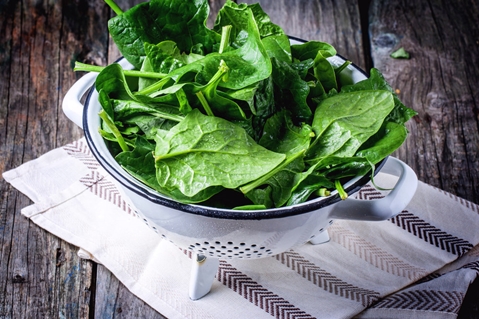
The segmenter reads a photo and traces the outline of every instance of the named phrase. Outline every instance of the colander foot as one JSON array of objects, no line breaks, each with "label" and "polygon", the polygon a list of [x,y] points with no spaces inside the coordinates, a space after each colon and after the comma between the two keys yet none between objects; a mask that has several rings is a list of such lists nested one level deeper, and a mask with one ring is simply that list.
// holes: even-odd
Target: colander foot
[{"label": "colander foot", "polygon": [[193,258],[193,263],[192,267],[190,280],[189,295],[190,299],[197,300],[208,294],[211,289],[213,281],[218,271],[219,263],[219,259],[211,257],[206,257],[202,255],[196,255],[196,258]]},{"label": "colander foot", "polygon": [[324,231],[313,237],[309,242],[314,245],[326,243],[330,241],[330,238],[327,230],[324,230]]}]

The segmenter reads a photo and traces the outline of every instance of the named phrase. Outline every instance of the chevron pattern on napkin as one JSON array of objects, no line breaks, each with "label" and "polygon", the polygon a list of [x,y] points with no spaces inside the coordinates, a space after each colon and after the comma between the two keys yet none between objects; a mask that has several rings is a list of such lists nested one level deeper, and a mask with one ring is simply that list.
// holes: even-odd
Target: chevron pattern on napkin
[{"label": "chevron pattern on napkin", "polygon": [[[331,241],[321,245],[306,244],[296,249],[268,258],[222,260],[211,292],[201,300],[193,301],[188,298],[188,286],[192,253],[161,238],[155,226],[139,217],[135,208],[124,195],[117,184],[98,163],[92,155],[84,138],[49,152],[2,175],[5,179],[35,203],[22,209],[22,214],[44,229],[79,247],[79,255],[104,265],[133,293],[168,318],[223,318],[226,313],[231,318],[456,318],[469,285],[479,273],[479,206],[421,182],[414,198],[405,210],[390,220],[379,222],[336,220],[328,230]],[[358,193],[359,199],[368,200],[383,197],[384,193],[367,184]],[[380,173],[375,182],[382,186],[394,185],[395,177]]]}]

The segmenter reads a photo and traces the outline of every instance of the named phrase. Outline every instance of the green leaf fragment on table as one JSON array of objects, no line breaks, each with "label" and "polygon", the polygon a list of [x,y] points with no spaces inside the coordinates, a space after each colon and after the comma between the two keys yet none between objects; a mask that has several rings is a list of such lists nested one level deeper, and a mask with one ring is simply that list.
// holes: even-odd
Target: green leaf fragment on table
[{"label": "green leaf fragment on table", "polygon": [[399,59],[408,59],[410,58],[410,54],[402,47],[397,50],[391,53],[390,55],[392,58]]}]

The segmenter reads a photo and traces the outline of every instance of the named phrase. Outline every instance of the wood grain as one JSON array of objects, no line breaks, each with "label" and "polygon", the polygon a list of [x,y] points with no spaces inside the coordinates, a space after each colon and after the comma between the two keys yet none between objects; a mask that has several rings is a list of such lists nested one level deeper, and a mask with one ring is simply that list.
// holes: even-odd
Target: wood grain
[{"label": "wood grain", "polygon": [[[61,109],[61,100],[65,92],[77,80],[71,69],[71,62],[74,56],[98,51],[96,46],[107,44],[88,40],[99,25],[105,24],[91,12],[103,8],[93,1],[86,5],[82,2],[64,2],[71,6],[64,7],[55,2],[34,2],[2,1],[0,20],[1,31],[0,72],[8,81],[1,80],[0,99],[1,103],[0,168],[1,172],[15,167],[69,141],[79,138],[82,132],[66,120]],[[60,317],[88,318],[90,310],[92,263],[80,259],[76,254],[76,248],[39,228],[21,215],[20,209],[31,204],[30,200],[2,181],[0,186],[2,195],[0,237],[2,241],[0,283],[2,291],[0,295],[0,318],[29,318]],[[84,19],[76,22],[78,15],[84,15]]]},{"label": "wood grain", "polygon": [[306,40],[313,40],[327,42],[331,44],[336,48],[337,52],[362,68],[366,67],[362,38],[360,12],[357,0],[341,0],[337,1],[331,0],[320,1],[284,0],[265,0],[257,1],[249,0],[247,1],[237,1],[247,3],[260,3],[264,11],[270,15],[272,22],[281,26],[284,30],[286,34]]},{"label": "wood grain", "polygon": [[[407,124],[411,134],[407,141],[395,155],[404,160],[415,170],[420,180],[479,204],[479,138],[478,129],[479,91],[475,88],[479,82],[479,74],[476,67],[479,62],[479,32],[477,27],[471,28],[479,16],[479,4],[475,1],[453,1],[372,1],[370,12],[370,28],[373,64],[381,70],[392,86],[401,92],[399,96],[404,103],[417,111],[419,115]],[[406,60],[392,59],[388,54],[402,46],[411,54],[411,58]]]},{"label": "wood grain", "polygon": [[[261,0],[260,4],[276,23],[282,26],[287,34],[309,40],[325,41],[334,45],[339,53],[366,70],[373,64],[383,72],[405,103],[419,112],[418,116],[408,124],[411,134],[404,146],[395,154],[414,168],[421,180],[479,204],[479,119],[478,94],[479,73],[476,67],[479,63],[479,5],[474,0],[464,0],[453,2],[439,1],[299,0]],[[82,132],[65,117],[61,108],[63,96],[81,74],[71,71],[75,60],[104,66],[121,56],[107,32],[107,21],[113,14],[104,1],[90,0],[56,1],[0,1],[0,143],[0,173],[13,168],[50,150],[82,137]],[[33,203],[0,178],[0,318],[165,318],[133,295],[102,265],[80,259],[77,255],[77,248],[44,231],[21,215],[21,209]],[[478,279],[467,296],[459,318],[477,318]],[[388,55],[401,45],[412,54],[410,60],[394,60]],[[207,25],[212,26],[217,12],[226,0],[210,0],[211,15]],[[117,0],[118,5],[125,10],[142,0]]]}]

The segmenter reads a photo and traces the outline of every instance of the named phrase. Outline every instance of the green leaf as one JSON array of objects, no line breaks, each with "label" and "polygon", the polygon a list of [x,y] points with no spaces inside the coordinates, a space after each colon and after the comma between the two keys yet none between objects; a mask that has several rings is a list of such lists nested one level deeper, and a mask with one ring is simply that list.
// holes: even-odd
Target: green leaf
[{"label": "green leaf", "polygon": [[362,91],[338,94],[323,100],[316,109],[312,126],[316,136],[315,140],[308,151],[308,158],[321,158],[332,155],[346,157],[353,156],[362,144],[379,130],[385,118],[395,106],[391,92],[379,90],[380,91]]},{"label": "green leaf", "polygon": [[364,90],[385,90],[390,92],[393,94],[395,106],[389,115],[387,120],[402,124],[406,122],[411,118],[417,114],[417,112],[407,107],[401,102],[397,96],[394,91],[384,78],[380,71],[373,67],[370,71],[370,77],[355,84],[344,86],[341,88],[341,92],[350,92]]},{"label": "green leaf", "polygon": [[324,42],[316,41],[309,41],[302,44],[291,45],[291,50],[293,58],[301,61],[305,60],[310,59],[314,60],[316,57],[318,52],[321,52],[322,56],[326,58],[336,55],[336,51],[334,47],[330,44]]},{"label": "green leaf", "polygon": [[135,147],[133,151],[123,152],[119,154],[115,158],[118,162],[127,172],[140,181],[151,188],[171,198],[183,203],[196,203],[205,201],[221,191],[223,187],[211,187],[206,190],[199,192],[193,196],[186,196],[177,190],[169,190],[159,185],[156,176],[155,159],[154,161],[153,153],[155,145],[151,143],[142,137],[139,137],[136,142]]},{"label": "green leaf", "polygon": [[356,156],[366,157],[371,163],[376,164],[384,158],[392,153],[402,145],[406,139],[408,134],[408,131],[404,125],[393,122],[385,122],[379,131],[366,142],[356,154]]},{"label": "green leaf", "polygon": [[139,70],[145,56],[144,43],[157,44],[166,40],[172,40],[176,42],[180,51],[189,53],[193,47],[200,43],[207,52],[212,52],[214,44],[218,43],[220,39],[219,34],[207,28],[206,23],[209,13],[209,8],[208,1],[204,0],[187,1],[179,0],[153,0],[141,3],[108,21],[108,29],[113,39],[123,56]]},{"label": "green leaf", "polygon": [[266,121],[261,139],[259,140],[259,144],[272,151],[287,154],[294,154],[309,148],[310,143],[314,134],[311,127],[307,124],[303,123],[299,127],[294,125],[291,119],[290,113],[284,110],[277,113],[272,116]]},{"label": "green leaf", "polygon": [[255,143],[242,128],[225,120],[220,118],[202,115],[198,110],[192,110],[183,121],[164,134],[157,135],[157,146],[155,150],[155,156],[158,182],[161,186],[170,190],[177,189],[187,196],[193,196],[199,192],[213,186],[221,186],[227,188],[236,188],[260,177],[271,171],[285,159],[285,155],[269,151]]},{"label": "green leaf", "polygon": [[98,92],[102,91],[106,93],[111,99],[134,100],[135,97],[131,91],[128,83],[125,77],[122,67],[117,63],[113,63],[102,70],[98,75],[95,81],[95,87]]},{"label": "green leaf", "polygon": [[[305,168],[303,159],[304,155],[304,152],[299,152],[296,154],[291,154],[287,160],[287,164],[262,182],[261,185],[267,185],[267,192],[269,196],[268,200],[265,196],[263,189],[257,188],[250,191],[244,191],[249,199],[253,201],[254,204],[268,206],[272,201],[273,207],[281,207],[288,201],[292,194],[293,187],[295,186],[296,178],[297,174],[300,174]],[[243,191],[244,187],[239,188]]]},{"label": "green leaf", "polygon": [[307,102],[307,98],[310,91],[310,87],[298,74],[290,65],[275,58],[271,59],[273,66],[272,78],[275,85],[279,90],[276,95],[275,98],[278,104],[282,104],[290,111],[296,122],[310,121],[312,117],[312,112]]},{"label": "green leaf", "polygon": [[410,54],[402,47],[397,50],[391,53],[390,55],[392,58],[399,59],[408,59],[410,58]]}]

